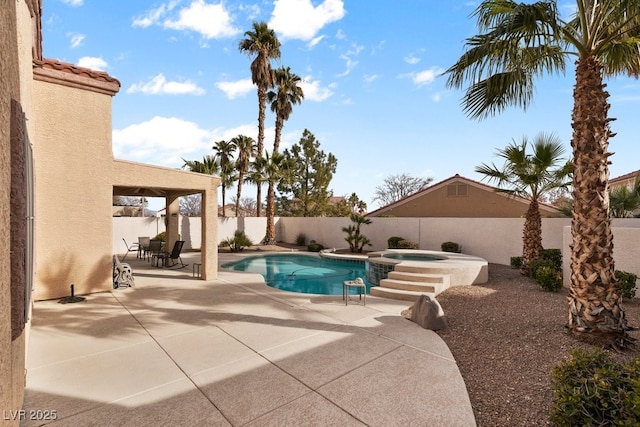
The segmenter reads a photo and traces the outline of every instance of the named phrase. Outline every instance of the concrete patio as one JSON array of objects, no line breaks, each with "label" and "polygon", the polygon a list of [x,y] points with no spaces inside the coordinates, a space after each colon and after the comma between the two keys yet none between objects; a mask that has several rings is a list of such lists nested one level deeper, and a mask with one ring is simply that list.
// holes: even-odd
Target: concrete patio
[{"label": "concrete patio", "polygon": [[[221,271],[216,281],[203,281],[192,278],[192,264],[199,261],[200,253],[187,253],[183,258],[189,266],[182,269],[158,269],[130,254],[127,259],[134,271],[136,287],[89,295],[83,303],[61,304],[56,300],[35,302],[28,352],[25,418],[20,425],[93,426],[119,425],[132,426],[184,425],[283,426],[287,425],[454,426],[475,426],[475,420],[463,379],[447,346],[433,331],[426,330],[399,315],[409,303],[369,296],[365,306],[353,303],[345,306],[341,296],[325,296],[290,293],[267,287],[260,275]],[[31,411],[55,411],[56,421],[28,419]],[[220,263],[239,255],[220,255]]]}]

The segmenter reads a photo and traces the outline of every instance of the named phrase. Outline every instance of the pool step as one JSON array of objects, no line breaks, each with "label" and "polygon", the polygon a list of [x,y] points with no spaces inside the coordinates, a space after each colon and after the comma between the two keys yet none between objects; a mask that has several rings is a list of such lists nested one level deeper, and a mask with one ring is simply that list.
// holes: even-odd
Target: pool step
[{"label": "pool step", "polygon": [[393,271],[389,273],[388,278],[380,280],[379,286],[371,288],[370,295],[402,300],[415,301],[419,295],[426,294],[434,297],[449,287],[450,281],[449,275],[445,274],[438,274],[418,273],[407,271]]}]

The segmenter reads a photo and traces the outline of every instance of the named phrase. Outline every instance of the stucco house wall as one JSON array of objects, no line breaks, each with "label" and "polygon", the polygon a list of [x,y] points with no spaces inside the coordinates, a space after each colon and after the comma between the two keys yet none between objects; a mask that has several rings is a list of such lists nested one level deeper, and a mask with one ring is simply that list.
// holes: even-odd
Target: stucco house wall
[{"label": "stucco house wall", "polygon": [[[4,2],[0,10],[0,50],[2,57],[0,64],[0,229],[5,237],[0,242],[0,250],[5,256],[0,257],[0,407],[7,413],[21,409],[24,395],[25,378],[26,341],[30,324],[24,324],[25,317],[22,317],[21,326],[16,329],[15,320],[15,309],[19,309],[21,301],[15,299],[16,289],[20,286],[24,297],[26,276],[24,271],[13,271],[17,267],[24,266],[26,259],[19,263],[14,263],[23,251],[16,251],[15,257],[9,256],[14,248],[11,243],[17,234],[21,250],[25,244],[22,230],[11,230],[11,212],[13,212],[12,182],[11,173],[18,177],[22,171],[16,170],[11,160],[12,143],[19,150],[14,144],[21,144],[25,139],[12,140],[12,102],[29,120],[32,116],[30,101],[31,97],[31,43],[33,8],[37,6],[37,2],[25,1],[16,1]],[[23,192],[24,182],[13,183],[13,191]],[[2,421],[8,425],[18,425],[18,419]],[[26,121],[25,135],[29,133],[31,128],[30,120]],[[12,297],[14,306],[12,311]]]},{"label": "stucco house wall", "polygon": [[119,83],[113,83],[106,88],[112,91],[106,94],[92,90],[89,77],[76,77],[76,83],[85,87],[71,87],[67,85],[68,73],[54,69],[36,70],[33,88],[35,116],[34,155],[36,175],[35,190],[37,195],[35,204],[36,220],[35,246],[37,255],[36,278],[34,285],[34,298],[38,300],[59,297],[70,293],[70,285],[74,284],[76,293],[83,294],[111,289],[111,241],[107,236],[111,236],[112,175],[110,165],[113,160],[111,148],[111,120],[112,98],[119,88]]}]

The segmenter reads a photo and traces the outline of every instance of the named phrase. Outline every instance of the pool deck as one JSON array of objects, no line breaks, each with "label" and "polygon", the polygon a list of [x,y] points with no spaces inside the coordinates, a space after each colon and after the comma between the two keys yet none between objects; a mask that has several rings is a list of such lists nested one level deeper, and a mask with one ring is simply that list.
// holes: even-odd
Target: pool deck
[{"label": "pool deck", "polygon": [[[261,276],[255,274],[221,271],[217,280],[205,281],[192,278],[192,264],[199,261],[200,253],[187,253],[182,259],[191,265],[182,269],[158,269],[141,260],[127,256],[136,277],[136,287],[89,295],[83,303],[59,304],[57,300],[35,302],[29,340],[24,410],[56,411],[56,426],[156,426],[160,425],[191,426],[323,426],[336,425],[404,426],[408,425],[476,426],[466,388],[456,363],[447,346],[435,332],[424,329],[399,315],[408,302],[368,296],[364,307],[356,297],[347,307],[341,297],[286,293],[266,286]],[[244,255],[220,254],[220,264]],[[44,425],[47,421],[23,420],[20,425]]]}]

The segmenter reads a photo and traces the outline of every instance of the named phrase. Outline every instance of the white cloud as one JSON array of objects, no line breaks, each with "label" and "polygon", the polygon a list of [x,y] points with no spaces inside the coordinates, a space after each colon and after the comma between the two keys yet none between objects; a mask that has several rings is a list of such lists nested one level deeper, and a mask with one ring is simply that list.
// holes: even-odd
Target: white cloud
[{"label": "white cloud", "polygon": [[170,12],[178,4],[179,0],[174,0],[167,4],[163,4],[156,8],[148,11],[146,15],[139,17],[134,20],[132,24],[135,27],[139,27],[146,28],[150,26],[158,23],[164,15]]},{"label": "white cloud", "polygon": [[113,145],[114,157],[129,160],[172,167],[181,167],[183,163],[181,158],[191,159],[193,153],[199,152],[210,151],[213,138],[213,132],[200,128],[196,123],[173,117],[161,117],[157,116],[148,121],[131,125],[123,129],[113,131]]},{"label": "white cloud", "polygon": [[411,74],[412,80],[415,85],[419,87],[430,84],[435,80],[435,78],[443,72],[443,70],[437,67],[431,67],[433,68],[416,73]]},{"label": "white cloud", "polygon": [[[257,139],[257,128],[254,123],[244,124],[229,128],[203,129],[197,123],[174,117],[163,117],[157,116],[147,121],[131,125],[123,129],[114,129],[112,136],[114,157],[121,159],[174,168],[181,168],[185,162],[181,159],[192,160],[201,159],[204,155],[213,154],[212,147],[216,141],[229,140],[238,135],[245,135]],[[274,127],[265,128],[265,141],[273,141],[274,133]]]},{"label": "white cloud", "polygon": [[234,99],[245,94],[255,90],[255,86],[251,79],[245,79],[241,80],[224,82],[219,82],[214,85],[223,92],[228,99]]},{"label": "white cloud", "polygon": [[331,85],[327,87],[321,87],[320,81],[313,81],[308,77],[302,80],[299,86],[303,89],[304,95],[304,99],[312,101],[320,102],[324,101],[333,95],[333,91]]},{"label": "white cloud", "polygon": [[191,30],[199,33],[207,39],[213,39],[234,36],[241,31],[233,25],[231,17],[225,8],[223,3],[215,4],[208,4],[203,0],[194,0],[189,6],[180,10],[178,19],[174,20],[168,19],[163,23],[163,27],[178,30]]},{"label": "white cloud", "polygon": [[340,58],[344,60],[346,68],[345,71],[338,75],[338,77],[343,77],[347,75],[358,65],[358,61],[353,58],[358,56],[361,51],[363,50],[363,46],[354,45],[352,49],[341,55],[340,54]]},{"label": "white cloud", "polygon": [[416,64],[420,62],[420,58],[417,57],[411,54],[408,54],[404,59],[405,62],[412,65]]},{"label": "white cloud", "polygon": [[344,4],[342,0],[325,0],[315,7],[311,0],[275,0],[271,19],[268,24],[270,28],[274,29],[282,38],[309,40],[313,39],[324,26],[332,22],[342,19],[345,15]]},{"label": "white cloud", "polygon": [[107,62],[103,59],[99,57],[93,57],[87,56],[79,59],[77,63],[78,66],[87,68],[100,71],[105,71],[108,66]]},{"label": "white cloud", "polygon": [[371,74],[373,75],[365,75],[363,78],[364,82],[367,84],[369,84],[380,78],[380,75],[376,74]]},{"label": "white cloud", "polygon": [[137,83],[133,84],[127,89],[126,93],[136,93],[138,92],[146,94],[159,94],[182,95],[186,94],[197,95],[203,95],[206,91],[199,87],[194,83],[188,80],[182,82],[172,81],[167,81],[164,75],[161,73],[152,78],[150,81],[143,83]]},{"label": "white cloud", "polygon": [[67,36],[70,38],[71,48],[75,48],[79,46],[85,38],[85,34],[73,33],[67,33]]},{"label": "white cloud", "polygon": [[320,41],[324,39],[325,36],[319,36],[314,38],[307,44],[308,48],[312,48],[317,45]]},{"label": "white cloud", "polygon": [[81,6],[83,5],[84,0],[62,0],[63,3],[74,7]]}]

